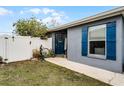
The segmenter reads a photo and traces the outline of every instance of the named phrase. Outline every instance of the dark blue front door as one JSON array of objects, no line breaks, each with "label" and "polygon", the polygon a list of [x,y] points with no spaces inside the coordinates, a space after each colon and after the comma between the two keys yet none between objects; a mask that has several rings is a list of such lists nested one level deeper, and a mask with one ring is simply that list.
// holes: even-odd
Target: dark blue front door
[{"label": "dark blue front door", "polygon": [[64,41],[65,37],[64,39],[64,34],[60,33],[56,33],[55,36],[55,54],[64,54]]}]

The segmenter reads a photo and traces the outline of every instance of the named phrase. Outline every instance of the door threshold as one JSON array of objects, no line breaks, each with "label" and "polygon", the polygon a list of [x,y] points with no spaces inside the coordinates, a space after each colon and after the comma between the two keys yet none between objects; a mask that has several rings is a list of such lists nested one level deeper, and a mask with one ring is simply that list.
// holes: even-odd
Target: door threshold
[{"label": "door threshold", "polygon": [[64,54],[57,54],[54,56],[59,57],[66,58],[66,55]]}]

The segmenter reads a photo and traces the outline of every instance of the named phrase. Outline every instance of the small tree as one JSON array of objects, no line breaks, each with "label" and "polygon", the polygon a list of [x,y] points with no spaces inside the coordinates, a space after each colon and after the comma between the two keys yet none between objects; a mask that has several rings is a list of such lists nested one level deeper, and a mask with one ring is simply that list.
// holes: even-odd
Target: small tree
[{"label": "small tree", "polygon": [[34,18],[24,19],[19,19],[15,24],[14,22],[13,26],[15,29],[14,28],[15,33],[22,36],[26,36],[39,37],[45,38],[46,32],[47,32],[47,28],[45,24],[43,24],[41,20],[37,20],[37,19],[33,17]]}]

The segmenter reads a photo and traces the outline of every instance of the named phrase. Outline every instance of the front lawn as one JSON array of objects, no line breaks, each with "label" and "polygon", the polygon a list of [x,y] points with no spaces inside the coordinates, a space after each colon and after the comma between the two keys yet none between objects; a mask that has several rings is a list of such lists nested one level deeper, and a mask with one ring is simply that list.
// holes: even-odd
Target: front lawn
[{"label": "front lawn", "polygon": [[64,85],[70,85],[75,86],[90,85],[88,86],[93,85],[93,86],[98,85],[102,86],[103,85],[108,85],[104,83],[87,76],[78,73],[62,67],[56,65],[48,62],[44,62],[28,61],[22,61],[24,62],[19,62],[7,64],[3,66],[0,66],[0,85],[25,85],[23,86],[34,85],[39,86],[39,85],[43,86],[48,85],[48,86],[59,85],[57,86]]}]

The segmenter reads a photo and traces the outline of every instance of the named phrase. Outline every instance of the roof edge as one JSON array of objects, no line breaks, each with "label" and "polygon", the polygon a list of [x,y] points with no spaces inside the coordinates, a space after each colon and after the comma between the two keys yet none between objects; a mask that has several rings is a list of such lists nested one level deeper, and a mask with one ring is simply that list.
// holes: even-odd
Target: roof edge
[{"label": "roof edge", "polygon": [[99,13],[95,15],[91,16],[81,19],[74,21],[61,25],[57,27],[55,27],[51,29],[48,30],[48,32],[52,32],[65,29],[76,26],[84,24],[95,21],[101,20],[105,18],[114,17],[112,16],[122,15],[124,11],[124,7],[118,7],[104,12]]}]

